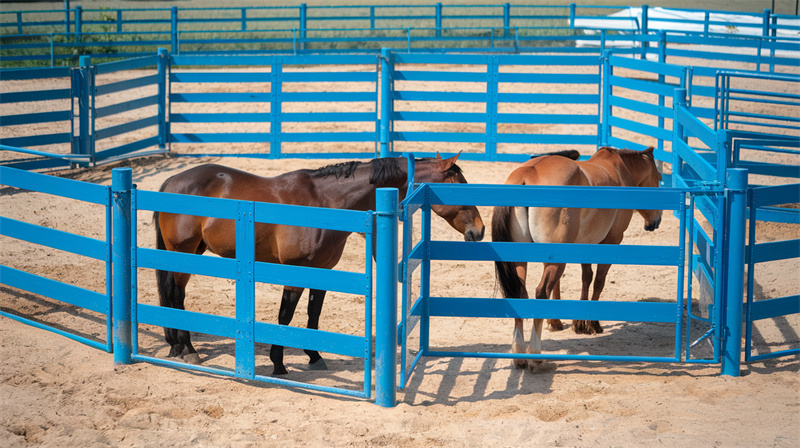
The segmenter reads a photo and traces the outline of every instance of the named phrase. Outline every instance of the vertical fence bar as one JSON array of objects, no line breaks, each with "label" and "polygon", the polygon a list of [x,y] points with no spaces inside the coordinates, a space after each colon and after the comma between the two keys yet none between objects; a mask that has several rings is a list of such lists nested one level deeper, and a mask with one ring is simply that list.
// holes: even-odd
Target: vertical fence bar
[{"label": "vertical fence bar", "polygon": [[486,90],[488,95],[486,108],[487,114],[486,132],[485,153],[485,160],[496,161],[497,157],[497,106],[499,75],[499,57],[496,55],[490,55],[487,59],[487,88]]},{"label": "vertical fence bar", "polygon": [[270,98],[271,102],[270,109],[271,120],[270,125],[270,137],[269,158],[274,159],[280,158],[281,148],[281,104],[282,76],[282,57],[275,56],[271,65],[270,82]]},{"label": "vertical fence bar", "polygon": [[728,209],[728,218],[725,224],[727,228],[727,256],[725,261],[726,297],[724,327],[724,346],[722,360],[721,374],[736,377],[740,375],[740,369],[742,346],[743,305],[745,248],[746,239],[745,232],[746,222],[748,171],[744,169],[731,169],[727,171]]},{"label": "vertical fence bar", "polygon": [[375,29],[375,6],[370,6],[370,29]]},{"label": "vertical fence bar", "polygon": [[119,9],[116,12],[116,25],[117,33],[121,33],[123,30],[123,10]]},{"label": "vertical fence bar", "polygon": [[391,156],[391,147],[390,149],[391,138],[392,104],[392,81],[393,55],[390,48],[382,48],[380,57],[381,77],[379,131],[380,149],[379,156],[383,158]]},{"label": "vertical fence bar", "polygon": [[397,334],[397,265],[398,221],[397,217],[398,193],[397,188],[378,188],[377,193],[376,229],[377,233],[376,274],[376,336],[375,340],[376,362],[376,404],[383,407],[394,407],[396,403],[397,369],[396,356]]},{"label": "vertical fence bar", "polygon": [[70,8],[69,1],[65,1],[65,33],[69,35],[71,27],[70,24]]},{"label": "vertical fence bar", "polygon": [[82,8],[79,4],[75,8],[75,32],[77,40],[81,41],[82,27]]},{"label": "vertical fence bar", "polygon": [[769,37],[770,32],[770,26],[769,26],[771,11],[768,7],[763,10],[762,33],[762,37]]},{"label": "vertical fence bar", "polygon": [[236,290],[236,308],[235,368],[237,376],[248,379],[254,379],[255,375],[254,342],[255,314],[255,289],[254,270],[255,256],[254,201],[239,201],[236,228],[236,257],[237,267]]},{"label": "vertical fence bar", "polygon": [[641,34],[642,39],[641,44],[641,52],[640,59],[646,59],[647,51],[649,44],[646,40],[649,31],[648,18],[648,5],[642,5],[642,11]]},{"label": "vertical fence bar", "polygon": [[611,135],[611,127],[609,122],[611,114],[610,98],[612,93],[611,78],[613,74],[613,69],[610,62],[611,51],[605,50],[602,57],[602,95],[601,102],[602,106],[601,115],[601,130],[599,138],[599,146],[607,146]]},{"label": "vertical fence bar", "polygon": [[167,129],[166,110],[167,84],[167,67],[169,63],[169,55],[166,49],[159,47],[158,52],[157,66],[158,74],[158,146],[161,150],[165,148],[168,137]]},{"label": "vertical fence bar", "polygon": [[569,26],[571,30],[575,27],[576,9],[576,4],[572,2],[569,6]]},{"label": "vertical fence bar", "polygon": [[509,37],[510,33],[510,9],[511,5],[509,3],[505,3],[503,6],[503,11],[504,35],[505,37]]},{"label": "vertical fence bar", "polygon": [[435,34],[437,38],[440,38],[442,34],[442,4],[438,2],[435,6],[435,27],[436,29]]},{"label": "vertical fence bar", "polygon": [[91,68],[91,56],[81,56],[79,60],[80,86],[80,94],[78,103],[79,111],[79,144],[78,153],[85,155],[90,154],[90,142],[91,138],[90,131],[90,110],[91,106],[90,102],[91,88],[92,83],[90,81],[92,73]]},{"label": "vertical fence bar", "polygon": [[247,29],[247,9],[243,7],[242,9],[241,7],[241,31],[246,31]]},{"label": "vertical fence bar", "polygon": [[171,9],[171,53],[174,55],[179,55],[180,53],[179,47],[178,28],[178,9],[174,5]]},{"label": "vertical fence bar", "polygon": [[678,110],[682,107],[686,107],[686,89],[674,89],[673,94],[673,119],[672,123],[673,129],[672,156],[672,173],[671,178],[672,182],[671,186],[677,188],[683,186],[678,184],[678,180],[681,175],[682,169],[682,162],[677,149],[678,142],[683,141],[684,137],[683,132],[683,127],[678,118]]},{"label": "vertical fence bar", "polygon": [[299,6],[299,15],[300,41],[299,50],[305,50],[305,44],[307,25],[307,5],[304,3]]},{"label": "vertical fence bar", "polygon": [[114,364],[130,364],[132,348],[131,339],[131,245],[131,204],[132,168],[114,168],[112,172],[112,200],[113,204],[112,221],[112,262],[113,266],[112,307]]},{"label": "vertical fence bar", "polygon": [[22,12],[18,12],[16,13],[17,23],[17,34],[23,34],[23,25]]}]

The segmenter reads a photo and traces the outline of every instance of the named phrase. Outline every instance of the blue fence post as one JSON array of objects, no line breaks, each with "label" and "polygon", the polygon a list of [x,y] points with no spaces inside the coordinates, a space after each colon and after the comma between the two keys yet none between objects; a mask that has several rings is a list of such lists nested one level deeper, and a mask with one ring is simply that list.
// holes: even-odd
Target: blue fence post
[{"label": "blue fence post", "polygon": [[375,29],[375,6],[370,6],[370,29]]},{"label": "blue fence post", "polygon": [[305,44],[307,25],[307,5],[304,3],[302,3],[299,8],[299,19],[300,43],[299,47],[300,51],[305,50]]},{"label": "blue fence post", "polygon": [[745,252],[746,236],[745,238],[747,198],[748,171],[744,169],[731,169],[727,171],[728,209],[728,218],[725,223],[727,228],[727,256],[725,261],[726,295],[724,330],[724,346],[722,360],[721,374],[736,377],[740,375],[740,369],[742,346],[743,305]]},{"label": "blue fence post", "polygon": [[114,168],[112,172],[112,260],[113,272],[112,295],[112,315],[114,364],[130,364],[132,355],[131,330],[131,308],[132,304],[131,283],[132,274],[131,269],[131,256],[132,252],[131,243],[132,221],[131,210],[132,168]]},{"label": "blue fence post", "polygon": [[90,118],[89,114],[90,106],[90,94],[91,84],[89,83],[91,59],[90,56],[81,56],[79,60],[79,67],[73,71],[74,75],[73,80],[73,88],[77,87],[78,93],[78,131],[77,144],[73,144],[72,153],[85,155],[89,154],[90,126]]},{"label": "blue fence post", "polygon": [[575,24],[576,12],[576,4],[572,2],[569,6],[570,15],[569,18],[569,26],[571,29],[574,28]]},{"label": "blue fence post", "polygon": [[174,5],[171,9],[171,53],[174,55],[179,55],[180,53],[179,47],[178,24],[178,9]]},{"label": "blue fence post", "polygon": [[397,297],[398,255],[397,251],[398,237],[398,220],[397,216],[398,198],[398,188],[378,188],[377,193],[376,227],[377,235],[376,270],[376,310],[375,347],[376,357],[375,361],[376,389],[376,404],[383,407],[394,407],[396,403],[397,369],[396,355],[397,335]]},{"label": "blue fence post", "polygon": [[238,206],[236,228],[236,258],[237,266],[235,310],[236,320],[235,355],[235,368],[237,376],[248,379],[253,379],[255,375],[254,342],[255,316],[255,287],[254,270],[255,258],[254,201],[239,201]]},{"label": "blue fence post", "polygon": [[393,107],[392,94],[392,84],[393,54],[389,48],[382,48],[380,57],[381,73],[380,107],[379,130],[380,150],[379,157],[390,157],[392,152],[391,141],[392,107]]},{"label": "blue fence post", "polygon": [[123,10],[119,9],[116,12],[116,24],[117,32],[120,33],[123,31]]},{"label": "blue fence post", "polygon": [[441,34],[442,24],[442,4],[438,2],[435,6],[435,26],[436,30],[435,34],[437,38],[441,37],[442,33]]},{"label": "blue fence post", "polygon": [[246,31],[247,27],[247,9],[243,7],[242,9],[241,7],[241,31]]},{"label": "blue fence post", "polygon": [[612,52],[604,49],[602,59],[602,92],[601,131],[599,137],[599,146],[608,146],[611,133],[611,127],[609,122],[611,114],[610,98],[612,93],[611,83],[610,79],[613,74],[613,69],[610,63],[610,59]]},{"label": "blue fence post", "polygon": [[492,161],[496,161],[497,157],[497,124],[498,114],[497,107],[499,76],[499,57],[496,55],[491,55],[487,57],[487,94],[488,94],[486,107],[487,115],[486,131],[485,152],[484,160]]},{"label": "blue fence post", "polygon": [[642,5],[642,11],[641,34],[642,39],[641,44],[641,52],[640,59],[646,59],[647,51],[649,44],[645,39],[648,34],[649,30],[648,21],[648,5]]},{"label": "blue fence post", "polygon": [[281,115],[282,101],[281,97],[282,85],[282,57],[278,56],[274,56],[271,66],[270,75],[270,134],[269,159],[276,159],[281,157]]},{"label": "blue fence post", "polygon": [[765,8],[763,12],[762,35],[764,37],[769,37],[770,33],[770,26],[769,22],[770,22],[771,11],[769,8]]},{"label": "blue fence post", "polygon": [[158,48],[158,55],[157,63],[158,75],[158,145],[160,149],[165,149],[168,138],[166,114],[167,79],[167,68],[169,61],[169,56],[167,50],[163,48]]},{"label": "blue fence post", "polygon": [[70,8],[69,1],[65,1],[65,33],[69,35],[71,27],[70,24]]},{"label": "blue fence post", "polygon": [[82,27],[82,8],[79,4],[75,8],[75,33],[77,38],[81,41]]},{"label": "blue fence post", "polygon": [[671,187],[680,187],[678,180],[682,171],[682,161],[678,153],[677,148],[678,142],[684,141],[684,133],[682,124],[678,121],[678,106],[685,107],[686,105],[686,97],[687,93],[686,89],[677,88],[673,92],[673,120],[672,124],[673,128],[672,155],[672,162]]},{"label": "blue fence post", "polygon": [[505,37],[509,37],[510,33],[510,9],[511,5],[509,3],[505,3],[503,7],[504,15],[504,35]]}]

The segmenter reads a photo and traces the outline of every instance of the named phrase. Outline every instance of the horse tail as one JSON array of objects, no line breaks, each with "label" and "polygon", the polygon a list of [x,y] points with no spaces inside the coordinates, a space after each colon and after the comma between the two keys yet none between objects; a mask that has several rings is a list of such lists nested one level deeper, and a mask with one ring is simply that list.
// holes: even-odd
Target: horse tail
[{"label": "horse tail", "polygon": [[[159,270],[157,268],[156,273],[157,285],[161,306],[172,307],[178,292],[173,273],[169,271]],[[155,211],[153,217],[156,234],[156,248],[160,250],[166,250],[166,246],[163,237],[159,222],[159,212]]]},{"label": "horse tail", "polygon": [[[495,266],[496,276],[500,284],[504,298],[519,298],[523,296],[522,292],[524,285],[517,274],[514,263],[505,261],[496,261]],[[492,241],[497,242],[512,242],[509,223],[512,218],[513,207],[507,206],[498,206],[493,209],[492,230]]]},{"label": "horse tail", "polygon": [[546,156],[560,156],[568,158],[572,160],[577,160],[580,156],[579,151],[575,150],[561,150],[563,151],[558,151],[545,153],[541,154],[535,154],[531,156],[531,159]]}]

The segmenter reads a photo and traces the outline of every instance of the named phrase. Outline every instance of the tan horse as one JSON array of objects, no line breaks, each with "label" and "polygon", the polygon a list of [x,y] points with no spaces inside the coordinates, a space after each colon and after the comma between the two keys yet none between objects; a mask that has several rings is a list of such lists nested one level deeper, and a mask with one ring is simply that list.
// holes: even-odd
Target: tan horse
[{"label": "tan horse", "polygon": [[[397,187],[400,191],[400,200],[405,197],[408,180],[407,158],[383,158],[365,162],[344,162],[313,170],[298,170],[268,179],[219,165],[202,165],[168,178],[160,188],[163,192],[307,206],[357,210],[375,210],[376,189],[380,187]],[[256,261],[331,269],[339,262],[350,232],[272,224],[255,224]],[[157,248],[187,253],[201,254],[208,250],[222,257],[235,258],[235,224],[234,220],[155,212]],[[430,207],[469,241],[480,241],[484,235],[484,226],[476,207],[437,205]],[[415,182],[467,183],[460,169],[455,163],[458,155],[445,159],[437,158],[418,159],[415,163]],[[161,305],[184,310],[185,290],[191,274],[156,270]],[[200,359],[191,343],[188,331],[165,328],[165,338],[171,347],[169,357],[183,356],[186,362],[199,363]],[[289,325],[304,288],[284,286],[278,320],[280,325]],[[326,290],[310,290],[307,328],[318,329],[320,315]],[[276,375],[287,373],[283,360],[283,346],[273,345],[269,354]],[[311,369],[325,369],[325,363],[317,351],[307,350]]]},{"label": "tan horse", "polygon": [[[629,209],[603,209],[548,207],[494,207],[491,236],[494,241],[601,244],[620,244],[634,212]],[[561,156],[548,156],[531,159],[512,172],[505,183],[512,185],[596,186],[657,187],[661,179],[655,163],[652,147],[642,151],[601,147],[589,160],[577,162]],[[497,276],[505,298],[529,298],[526,286],[527,262],[495,262]],[[560,298],[560,280],[565,267],[565,263],[544,263],[543,275],[535,292],[536,299]],[[535,319],[529,343],[525,351],[523,319],[517,318],[515,322],[511,353],[541,353],[542,319]],[[598,264],[591,300],[598,300],[603,288],[610,264]],[[603,331],[598,321],[575,320],[572,328],[578,334],[595,334]],[[645,220],[645,230],[654,230],[660,225],[662,210],[637,210]],[[581,300],[588,300],[593,274],[591,264],[582,264],[582,285]],[[517,359],[514,364],[520,368],[529,367],[534,371],[541,361]],[[563,330],[561,320],[552,319],[548,321],[551,330]]]}]

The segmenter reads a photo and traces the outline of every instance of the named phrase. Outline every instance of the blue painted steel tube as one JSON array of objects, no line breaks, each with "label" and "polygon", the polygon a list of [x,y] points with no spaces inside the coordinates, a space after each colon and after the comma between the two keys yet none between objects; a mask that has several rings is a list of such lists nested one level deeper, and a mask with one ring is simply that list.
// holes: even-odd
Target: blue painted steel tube
[{"label": "blue painted steel tube", "polygon": [[379,188],[377,192],[377,215],[376,220],[377,236],[376,273],[376,334],[375,341],[376,361],[376,404],[383,407],[394,407],[396,403],[396,383],[397,303],[397,264],[398,222],[396,214],[398,203],[398,188]]},{"label": "blue painted steel tube", "polygon": [[743,297],[744,288],[745,238],[747,199],[748,170],[742,169],[729,169],[727,174],[727,188],[729,192],[729,217],[727,221],[728,231],[728,247],[725,273],[727,294],[726,299],[724,329],[724,345],[721,374],[736,377],[740,375],[740,367],[742,347]]},{"label": "blue painted steel tube", "polygon": [[112,304],[114,364],[130,364],[132,351],[131,328],[131,234],[131,206],[132,172],[131,168],[114,168],[112,172],[112,200],[113,204],[112,221],[112,228],[113,234],[112,243],[113,282],[112,289],[113,293]]},{"label": "blue painted steel tube", "polygon": [[167,122],[166,118],[167,114],[166,106],[167,88],[167,69],[169,62],[169,56],[167,50],[163,48],[158,48],[158,62],[157,66],[158,74],[158,124],[158,148],[165,149],[168,136],[167,133]]},{"label": "blue painted steel tube", "polygon": [[393,63],[391,49],[382,47],[380,61],[381,70],[380,111],[379,135],[380,145],[379,157],[389,157],[391,154],[390,142],[392,106],[392,82],[391,75]]}]

